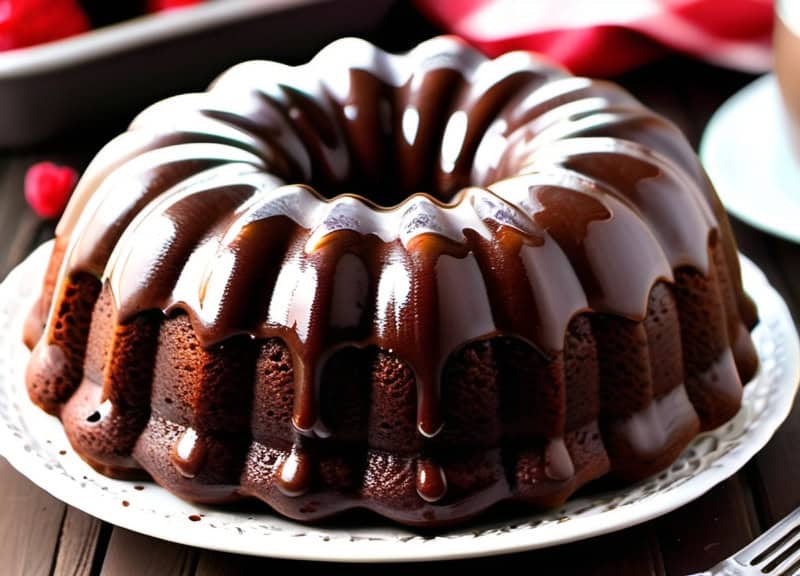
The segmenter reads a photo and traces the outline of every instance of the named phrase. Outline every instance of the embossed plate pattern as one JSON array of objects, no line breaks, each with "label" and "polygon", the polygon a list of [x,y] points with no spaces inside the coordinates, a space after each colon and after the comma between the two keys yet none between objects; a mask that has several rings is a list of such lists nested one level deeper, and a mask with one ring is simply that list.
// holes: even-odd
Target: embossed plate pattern
[{"label": "embossed plate pattern", "polygon": [[699,437],[666,472],[624,489],[576,498],[554,511],[490,517],[453,530],[430,534],[391,525],[372,516],[359,517],[368,524],[337,522],[321,526],[303,526],[258,507],[229,509],[199,506],[180,500],[151,482],[115,481],[93,472],[70,448],[59,422],[34,407],[27,398],[23,379],[28,353],[20,340],[24,319],[38,291],[51,247],[49,242],[38,249],[0,284],[0,451],[17,470],[59,499],[101,519],[135,531],[179,543],[237,553],[298,559],[359,562],[449,559],[508,553],[560,544],[617,530],[657,517],[695,499],[738,470],[763,447],[790,412],[800,376],[800,344],[787,307],[754,264],[742,257],[744,286],[759,306],[761,321],[753,334],[761,362],[760,371],[745,391],[743,408],[731,422]]}]

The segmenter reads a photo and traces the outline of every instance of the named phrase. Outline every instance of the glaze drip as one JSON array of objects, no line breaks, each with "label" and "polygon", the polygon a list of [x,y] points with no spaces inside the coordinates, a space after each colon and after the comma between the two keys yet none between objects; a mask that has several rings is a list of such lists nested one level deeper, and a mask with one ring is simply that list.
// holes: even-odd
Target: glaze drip
[{"label": "glaze drip", "polygon": [[202,467],[206,457],[206,450],[204,442],[193,428],[187,428],[181,435],[175,444],[172,451],[172,459],[175,466],[184,477],[189,478],[194,478]]},{"label": "glaze drip", "polygon": [[545,474],[549,479],[557,481],[566,481],[574,477],[575,472],[575,468],[563,438],[556,438],[549,441],[545,449]]},{"label": "glaze drip", "polygon": [[276,480],[278,488],[286,495],[292,497],[297,497],[307,492],[310,488],[313,476],[313,462],[310,456],[300,448],[293,448],[279,468],[278,475]]},{"label": "glaze drip", "polygon": [[[179,96],[154,105],[135,119],[131,131],[106,147],[86,172],[59,227],[63,286],[81,272],[100,278],[112,295],[117,321],[124,326],[146,310],[161,310],[167,317],[186,312],[199,344],[207,350],[239,335],[251,340],[279,339],[289,350],[294,386],[290,448],[275,467],[275,481],[282,494],[296,499],[309,491],[319,472],[313,452],[332,436],[320,410],[320,381],[327,359],[343,348],[387,350],[412,371],[416,385],[416,453],[429,454],[449,425],[443,410],[441,379],[447,361],[466,346],[503,337],[521,340],[548,362],[562,354],[570,321],[585,313],[643,321],[654,285],[674,282],[676,268],[709,271],[709,242],[724,216],[702,171],[677,131],[614,85],[570,76],[523,52],[489,61],[451,37],[428,41],[404,56],[390,55],[354,38],[337,42],[302,67],[263,62],[244,63],[223,74],[207,93]],[[565,483],[577,473],[565,436],[564,416],[561,412],[527,430],[525,440],[542,443],[546,478]],[[207,457],[206,437],[187,427],[172,446],[171,461],[184,478],[195,477]],[[436,457],[418,457],[415,466],[415,492],[429,504],[444,499],[449,481]],[[552,393],[565,403],[564,367],[555,362],[542,369],[555,373]],[[654,408],[628,423],[633,430],[659,418]],[[733,280],[738,306],[748,308],[735,275]],[[727,260],[736,259],[728,242],[722,249]]]},{"label": "glaze drip", "polygon": [[416,485],[416,490],[420,497],[427,502],[437,502],[445,497],[447,490],[447,481],[445,473],[441,466],[430,460],[424,459],[420,459],[417,464]]}]

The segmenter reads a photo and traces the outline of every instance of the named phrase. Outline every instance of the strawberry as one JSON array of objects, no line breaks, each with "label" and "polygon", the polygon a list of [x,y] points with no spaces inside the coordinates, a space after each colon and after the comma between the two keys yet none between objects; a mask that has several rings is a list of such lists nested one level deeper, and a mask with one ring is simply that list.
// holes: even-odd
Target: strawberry
[{"label": "strawberry", "polygon": [[76,0],[0,0],[0,51],[30,46],[56,40],[84,32],[90,28],[88,18]]},{"label": "strawberry", "polygon": [[47,219],[56,218],[62,213],[73,190],[77,179],[77,172],[69,166],[60,166],[50,162],[39,162],[29,167],[25,176],[24,187],[25,198],[33,210],[41,217]]}]

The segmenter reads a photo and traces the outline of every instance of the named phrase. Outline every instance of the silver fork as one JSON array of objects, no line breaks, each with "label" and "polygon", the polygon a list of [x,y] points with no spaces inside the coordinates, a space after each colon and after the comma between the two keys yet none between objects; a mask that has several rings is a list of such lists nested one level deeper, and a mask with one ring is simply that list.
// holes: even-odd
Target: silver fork
[{"label": "silver fork", "polygon": [[694,576],[749,576],[754,575],[787,576],[800,574],[800,506],[782,520],[765,532],[744,548],[732,556],[724,560],[706,572]]}]

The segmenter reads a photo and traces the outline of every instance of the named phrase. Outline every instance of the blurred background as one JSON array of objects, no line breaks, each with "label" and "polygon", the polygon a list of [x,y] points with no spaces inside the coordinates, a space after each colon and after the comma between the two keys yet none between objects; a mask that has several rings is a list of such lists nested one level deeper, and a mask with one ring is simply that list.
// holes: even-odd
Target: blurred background
[{"label": "blurred background", "polygon": [[45,0],[0,0],[0,147],[30,146],[74,128],[95,130],[101,113],[104,126],[124,127],[135,111],[170,94],[203,89],[223,69],[244,59],[265,58],[293,64],[305,61],[334,38],[358,34],[391,51],[404,51],[426,38],[442,32],[458,34],[492,57],[513,49],[539,50],[577,74],[617,78],[648,63],[671,57],[686,64],[686,81],[692,81],[697,66],[688,63],[696,60],[750,73],[762,73],[771,67],[772,1],[764,0],[454,0]]}]

